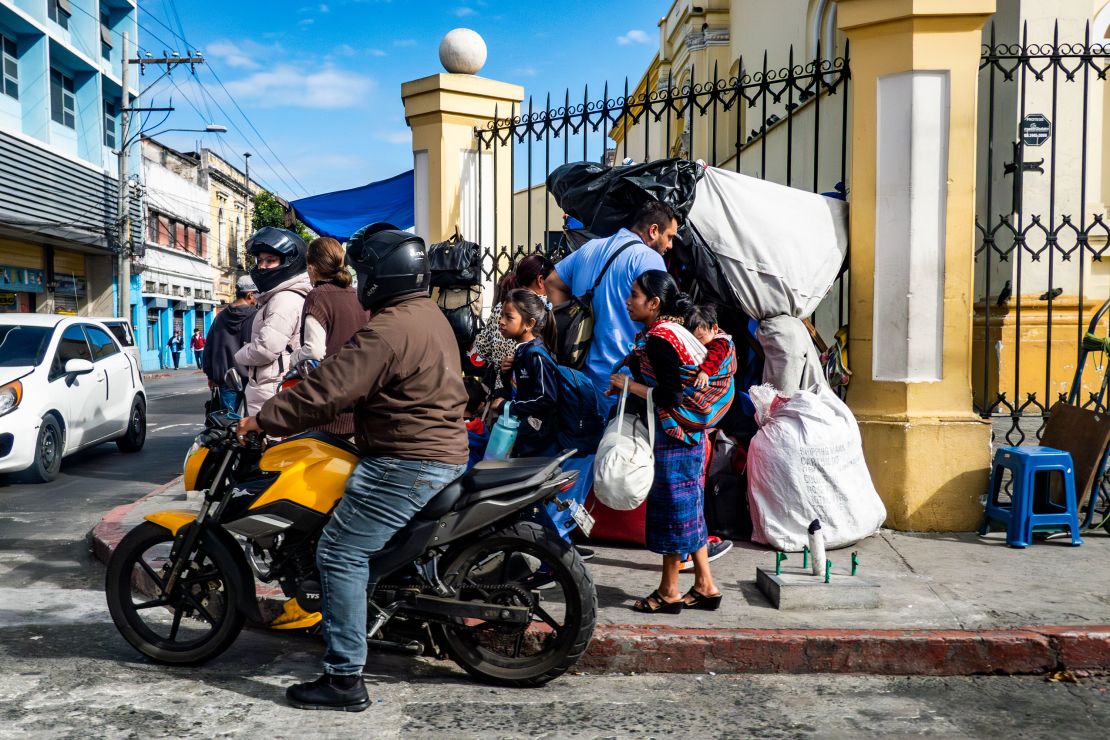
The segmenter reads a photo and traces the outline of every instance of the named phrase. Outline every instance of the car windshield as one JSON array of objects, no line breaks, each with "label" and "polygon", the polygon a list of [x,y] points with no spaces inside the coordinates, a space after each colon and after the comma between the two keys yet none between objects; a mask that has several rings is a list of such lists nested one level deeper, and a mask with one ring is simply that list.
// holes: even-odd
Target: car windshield
[{"label": "car windshield", "polygon": [[52,327],[0,324],[0,367],[35,366],[39,365],[43,360],[53,331]]}]

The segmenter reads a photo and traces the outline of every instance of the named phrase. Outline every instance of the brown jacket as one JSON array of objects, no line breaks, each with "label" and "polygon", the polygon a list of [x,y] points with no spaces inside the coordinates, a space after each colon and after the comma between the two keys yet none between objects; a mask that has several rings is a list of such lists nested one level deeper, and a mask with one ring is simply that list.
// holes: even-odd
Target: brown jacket
[{"label": "brown jacket", "polygon": [[336,354],[328,356],[304,381],[268,400],[258,414],[259,425],[270,435],[289,435],[333,420],[344,408],[354,408],[356,442],[364,455],[461,464],[468,462],[468,445],[463,416],[467,396],[462,378],[456,340],[447,320],[435,304],[425,296],[409,297],[382,308]]}]

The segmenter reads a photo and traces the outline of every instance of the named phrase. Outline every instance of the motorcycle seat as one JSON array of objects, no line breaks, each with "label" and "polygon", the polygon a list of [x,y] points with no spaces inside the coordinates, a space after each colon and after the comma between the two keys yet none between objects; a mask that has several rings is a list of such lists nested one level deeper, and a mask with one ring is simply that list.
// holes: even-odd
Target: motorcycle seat
[{"label": "motorcycle seat", "polygon": [[516,458],[503,461],[482,461],[478,463],[460,478],[462,490],[469,493],[502,487],[524,482],[548,468],[555,462],[555,458],[547,457],[537,458]]},{"label": "motorcycle seat", "polygon": [[459,479],[448,485],[431,499],[416,516],[415,519],[424,520],[436,520],[451,511],[462,495],[462,487]]}]

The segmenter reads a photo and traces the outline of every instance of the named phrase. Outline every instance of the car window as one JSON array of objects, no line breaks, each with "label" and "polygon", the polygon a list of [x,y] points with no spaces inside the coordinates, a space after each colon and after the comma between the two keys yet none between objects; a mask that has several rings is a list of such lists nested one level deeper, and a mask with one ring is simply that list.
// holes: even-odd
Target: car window
[{"label": "car window", "polygon": [[88,325],[83,325],[92,352],[93,362],[98,361],[121,352],[112,337],[105,331],[96,326]]},{"label": "car window", "polygon": [[132,332],[129,324],[121,322],[102,322],[123,347],[129,347],[135,344]]},{"label": "car window", "polygon": [[84,333],[79,325],[71,325],[65,329],[57,349],[51,369],[51,379],[61,376],[68,361],[74,359],[82,359],[92,361],[92,355]]},{"label": "car window", "polygon": [[0,367],[38,366],[43,361],[53,331],[52,327],[31,326],[0,324]]}]

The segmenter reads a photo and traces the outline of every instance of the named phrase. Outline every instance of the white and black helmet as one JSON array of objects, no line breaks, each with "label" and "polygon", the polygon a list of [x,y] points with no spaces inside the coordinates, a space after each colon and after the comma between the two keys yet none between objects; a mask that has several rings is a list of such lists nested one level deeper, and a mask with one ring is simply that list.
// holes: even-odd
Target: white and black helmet
[{"label": "white and black helmet", "polygon": [[250,276],[259,290],[264,293],[273,289],[282,283],[307,270],[307,246],[303,239],[291,230],[273,227],[263,227],[254,233],[246,243],[247,250],[256,258],[263,253],[271,253],[281,258],[281,264],[275,268],[263,270],[256,267],[250,271]]}]

